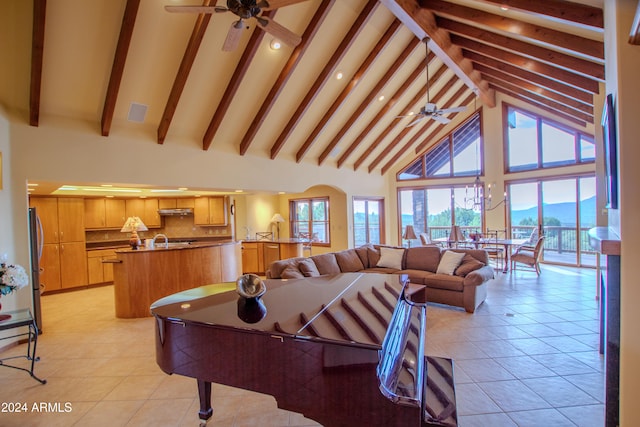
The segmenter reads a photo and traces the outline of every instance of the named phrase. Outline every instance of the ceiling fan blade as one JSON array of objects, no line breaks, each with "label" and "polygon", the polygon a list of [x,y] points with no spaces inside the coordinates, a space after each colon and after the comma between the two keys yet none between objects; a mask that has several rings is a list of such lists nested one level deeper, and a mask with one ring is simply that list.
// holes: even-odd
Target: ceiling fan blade
[{"label": "ceiling fan blade", "polygon": [[423,120],[425,117],[426,116],[423,116],[419,117],[407,125],[406,127],[411,127]]},{"label": "ceiling fan blade", "polygon": [[461,107],[457,107],[447,108],[439,110],[440,115],[441,114],[445,114],[454,113],[465,111],[467,107],[465,106],[459,106]]},{"label": "ceiling fan blade", "polygon": [[451,120],[445,117],[443,117],[437,114],[434,114],[430,116],[432,119],[442,124],[448,124]]},{"label": "ceiling fan blade", "polygon": [[263,10],[271,10],[303,2],[309,0],[266,0],[261,2],[262,4],[267,3],[264,6],[260,4],[258,6]]},{"label": "ceiling fan blade", "polygon": [[261,17],[256,17],[259,26],[264,30],[278,39],[287,44],[294,47],[298,45],[302,40],[301,36],[297,35],[280,24],[274,21],[269,18],[264,16],[259,16]]},{"label": "ceiling fan blade", "polygon": [[242,20],[237,20],[239,21],[234,22],[228,31],[227,36],[224,42],[222,49],[224,51],[230,52],[235,50],[238,46],[240,39],[242,35],[244,24],[243,26]]},{"label": "ceiling fan blade", "polygon": [[208,14],[226,12],[230,10],[226,8],[218,6],[194,6],[187,5],[183,6],[166,6],[164,7],[167,12],[188,13],[203,13]]}]

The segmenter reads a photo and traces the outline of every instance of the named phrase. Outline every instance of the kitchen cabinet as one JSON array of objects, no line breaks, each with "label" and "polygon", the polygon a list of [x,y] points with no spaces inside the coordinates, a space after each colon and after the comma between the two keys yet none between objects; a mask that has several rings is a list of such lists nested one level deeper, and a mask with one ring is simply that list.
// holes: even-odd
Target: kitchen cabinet
[{"label": "kitchen cabinet", "polygon": [[30,197],[30,206],[35,207],[43,228],[43,253],[40,262],[41,269],[40,280],[44,292],[48,291],[87,285],[87,268],[85,246],[85,230],[84,220],[85,206],[83,200],[79,198],[48,198]]},{"label": "kitchen cabinet", "polygon": [[194,225],[217,226],[225,226],[228,224],[227,207],[227,198],[224,196],[213,196],[209,197],[204,197],[196,198],[194,204]]},{"label": "kitchen cabinet", "polygon": [[113,281],[113,263],[103,263],[104,260],[111,259],[116,259],[115,249],[101,249],[99,250],[93,250],[87,251],[87,260],[88,282],[90,284],[95,284]]},{"label": "kitchen cabinet", "polygon": [[104,199],[84,199],[85,229],[120,229],[124,224],[126,220],[126,209],[125,200],[121,199],[114,199],[108,198]]},{"label": "kitchen cabinet", "polygon": [[195,198],[179,198],[177,199],[176,200],[176,208],[191,208],[193,209],[195,205]]},{"label": "kitchen cabinet", "polygon": [[243,273],[252,273],[261,275],[265,274],[266,270],[272,262],[289,258],[302,256],[302,244],[298,242],[258,241],[253,242],[249,241],[243,241],[242,246],[242,269]]},{"label": "kitchen cabinet", "polygon": [[149,198],[143,199],[140,198],[136,199],[125,199],[125,218],[133,216],[138,216],[148,228],[161,228],[161,218],[158,213],[159,205],[160,207],[159,199],[155,198]]}]

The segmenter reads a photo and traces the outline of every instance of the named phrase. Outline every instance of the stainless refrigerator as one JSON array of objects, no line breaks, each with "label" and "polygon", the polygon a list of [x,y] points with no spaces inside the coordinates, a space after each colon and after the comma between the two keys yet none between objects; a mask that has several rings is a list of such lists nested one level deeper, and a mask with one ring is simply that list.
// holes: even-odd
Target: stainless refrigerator
[{"label": "stainless refrigerator", "polygon": [[41,303],[40,298],[41,289],[40,278],[40,261],[42,256],[43,244],[44,239],[42,225],[36,211],[36,208],[29,208],[29,230],[30,252],[31,269],[32,287],[32,313],[38,329],[38,333],[42,333]]}]

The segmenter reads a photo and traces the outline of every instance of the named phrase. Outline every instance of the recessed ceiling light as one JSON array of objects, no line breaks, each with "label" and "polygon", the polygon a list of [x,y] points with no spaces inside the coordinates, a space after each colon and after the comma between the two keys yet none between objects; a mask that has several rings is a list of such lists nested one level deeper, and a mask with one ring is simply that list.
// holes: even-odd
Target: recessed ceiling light
[{"label": "recessed ceiling light", "polygon": [[101,187],[112,187],[112,185],[110,184],[101,184]]},{"label": "recessed ceiling light", "polygon": [[384,100],[385,98],[385,96],[384,95],[380,95],[378,98],[378,102],[379,100],[380,102]]},{"label": "recessed ceiling light", "polygon": [[237,193],[241,193],[244,191],[242,190],[238,189],[234,191]]},{"label": "recessed ceiling light", "polygon": [[344,76],[342,72],[340,71],[338,71],[335,76],[335,77],[337,80],[341,80]]},{"label": "recessed ceiling light", "polygon": [[179,188],[178,189],[178,190],[182,191],[186,191],[189,189],[185,187],[181,187]]},{"label": "recessed ceiling light", "polygon": [[270,48],[273,50],[279,50],[281,47],[281,42],[277,39],[274,38],[270,43]]},{"label": "recessed ceiling light", "polygon": [[504,4],[503,3],[500,7],[500,9],[504,11],[508,11],[509,9],[508,5]]},{"label": "recessed ceiling light", "polygon": [[28,186],[31,186],[35,187],[39,185],[40,184],[34,183],[28,183]]}]

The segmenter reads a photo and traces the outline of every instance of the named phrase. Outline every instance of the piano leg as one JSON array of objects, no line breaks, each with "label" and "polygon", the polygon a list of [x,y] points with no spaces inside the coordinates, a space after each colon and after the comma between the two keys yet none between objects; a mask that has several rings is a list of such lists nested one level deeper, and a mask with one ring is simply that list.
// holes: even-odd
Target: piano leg
[{"label": "piano leg", "polygon": [[201,425],[205,425],[208,419],[212,417],[213,410],[211,406],[211,382],[206,381],[198,379],[197,381],[198,387],[199,398],[200,404],[199,417],[201,421]]}]

